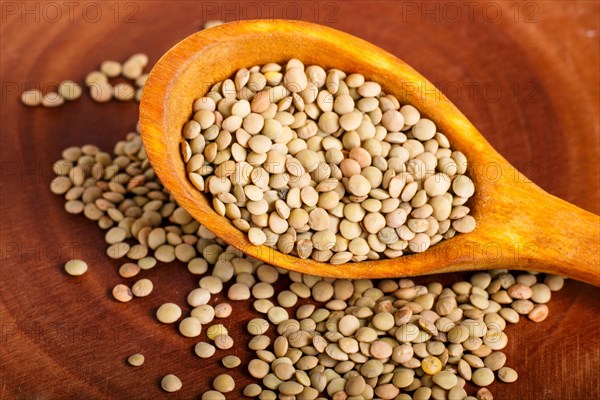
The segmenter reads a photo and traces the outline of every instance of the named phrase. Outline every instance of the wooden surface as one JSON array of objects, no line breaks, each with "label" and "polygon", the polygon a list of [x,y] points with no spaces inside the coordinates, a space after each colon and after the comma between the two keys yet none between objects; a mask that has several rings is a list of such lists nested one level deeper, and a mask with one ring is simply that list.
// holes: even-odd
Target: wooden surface
[{"label": "wooden surface", "polygon": [[[600,217],[548,194],[521,174],[500,155],[491,146],[464,115],[425,78],[403,61],[363,40],[319,24],[285,20],[236,21],[199,32],[180,42],[163,56],[153,69],[145,87],[140,109],[140,123],[144,144],[148,158],[161,181],[182,207],[209,229],[232,245],[252,256],[280,267],[299,272],[339,278],[385,278],[492,268],[531,269],[534,264],[537,270],[567,276],[600,287],[600,255],[597,250],[600,245]],[[190,103],[205,95],[210,84],[224,80],[240,68],[288,60],[295,57],[309,65],[314,64],[349,72],[356,72],[382,84],[384,92],[397,96],[401,104],[412,104],[425,116],[435,121],[438,129],[447,136],[453,148],[466,154],[470,167],[468,173],[476,186],[476,193],[467,204],[477,222],[475,231],[468,234],[459,234],[423,252],[394,259],[370,260],[341,266],[284,254],[270,247],[252,245],[245,234],[213,209],[209,198],[195,188],[189,180],[180,152],[183,126],[191,117]],[[545,223],[550,213],[554,218],[550,227]],[[578,230],[572,231],[572,220],[578,220]],[[289,43],[298,38],[303,39],[291,48]],[[214,69],[221,62],[225,67]]]},{"label": "wooden surface", "polygon": [[[419,2],[372,1],[368,8],[359,1],[284,3],[253,10],[238,3],[179,2],[168,10],[159,1],[118,2],[119,15],[105,3],[96,22],[90,9],[82,14],[83,2],[75,10],[72,24],[66,5],[58,19],[41,8],[38,21],[15,1],[16,15],[3,3],[0,32],[2,99],[0,115],[2,176],[1,184],[0,343],[0,399],[126,398],[131,399],[164,398],[157,383],[164,374],[175,373],[183,379],[184,388],[171,398],[197,398],[217,373],[218,357],[204,362],[191,354],[195,339],[182,339],[171,326],[159,326],[153,319],[153,312],[162,301],[182,302],[197,282],[178,264],[165,265],[146,274],[156,282],[154,295],[128,304],[118,304],[109,298],[109,289],[120,280],[115,269],[121,264],[104,257],[103,233],[90,221],[64,213],[62,199],[48,192],[51,165],[65,146],[95,142],[107,150],[135,125],[136,104],[95,104],[85,99],[58,109],[26,109],[18,103],[18,93],[26,88],[67,79],[81,80],[104,59],[124,59],[134,52],[146,51],[153,61],[176,42],[197,30],[204,19],[237,19],[256,16],[293,17],[302,13],[302,19],[323,23],[371,41],[408,62],[447,94],[499,152],[545,190],[594,213],[600,212],[599,157],[600,149],[598,47],[600,9],[595,1],[492,2],[485,12],[480,5],[469,14],[469,6],[457,1],[463,15],[457,19],[448,6]],[[598,344],[600,290],[587,285],[571,282],[550,301],[550,317],[540,325],[525,321],[508,329],[507,365],[515,367],[521,376],[516,384],[495,384],[490,388],[497,399],[595,399],[600,397],[600,348]],[[73,256],[88,259],[91,269],[82,279],[69,279],[61,270],[62,263]],[[240,304],[228,325],[238,343],[244,341],[241,325],[255,315],[247,304]],[[131,352],[144,352],[148,362],[139,369],[128,368],[123,361]],[[241,367],[236,374],[238,388],[249,381]],[[445,275],[440,278],[449,284],[465,275]],[[239,355],[247,359],[250,353],[238,348]],[[498,8],[503,16],[494,19]],[[422,283],[435,278],[419,278]]]}]

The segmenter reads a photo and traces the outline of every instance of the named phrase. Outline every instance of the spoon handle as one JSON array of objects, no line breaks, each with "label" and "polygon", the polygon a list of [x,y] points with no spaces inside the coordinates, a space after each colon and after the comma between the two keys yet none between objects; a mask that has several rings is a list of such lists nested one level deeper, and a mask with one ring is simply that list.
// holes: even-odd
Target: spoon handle
[{"label": "spoon handle", "polygon": [[522,183],[513,184],[509,193],[504,194],[502,208],[507,207],[515,216],[504,214],[515,250],[517,263],[522,267],[531,263],[531,269],[544,271],[569,277],[600,286],[600,217],[554,196],[525,179]]},{"label": "spoon handle", "polygon": [[539,251],[536,255],[539,262],[554,266],[559,274],[572,277],[600,287],[600,217],[553,196],[547,200],[549,207],[545,210],[542,204],[538,211],[541,212],[535,227],[529,227],[533,230],[537,230],[537,239],[539,246]]}]

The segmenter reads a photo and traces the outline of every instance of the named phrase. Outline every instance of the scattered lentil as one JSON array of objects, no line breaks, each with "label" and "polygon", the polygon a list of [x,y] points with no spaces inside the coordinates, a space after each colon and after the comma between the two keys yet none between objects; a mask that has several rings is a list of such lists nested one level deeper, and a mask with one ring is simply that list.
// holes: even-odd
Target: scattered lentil
[{"label": "scattered lentil", "polygon": [[226,397],[221,393],[215,390],[210,390],[208,391],[203,393],[201,397],[201,400],[226,400]]},{"label": "scattered lentil", "polygon": [[73,81],[68,80],[60,83],[58,87],[58,91],[59,95],[63,98],[68,101],[72,101],[78,99],[82,93],[82,89],[80,85]]},{"label": "scattered lentil", "polygon": [[119,76],[121,74],[122,70],[122,66],[119,62],[115,61],[108,60],[103,62],[102,62],[100,66],[100,71],[106,75],[108,77],[114,78]]},{"label": "scattered lentil", "polygon": [[127,286],[123,284],[118,284],[113,288],[112,293],[113,297],[120,302],[128,302],[133,299],[133,295],[131,289]]},{"label": "scattered lentil", "polygon": [[211,326],[207,329],[207,337],[212,340],[215,341],[218,336],[221,335],[225,335],[229,334],[227,329],[224,325],[220,324],[216,324]]},{"label": "scattered lentil", "polygon": [[215,337],[214,340],[216,347],[220,349],[228,349],[232,348],[234,343],[233,338],[230,336],[226,334],[220,334]]},{"label": "scattered lentil", "polygon": [[[247,366],[252,376],[263,380],[264,390],[258,385],[249,387],[248,394],[262,398],[298,396],[316,399],[320,394],[341,397],[353,393],[366,398],[396,396],[401,399],[408,399],[406,392],[414,392],[412,398],[464,398],[464,380],[472,380],[477,384],[489,382],[489,376],[501,363],[493,362],[507,341],[502,320],[517,323],[520,311],[535,319],[536,312],[547,315],[547,305],[537,301],[544,301],[548,291],[541,286],[540,297],[534,296],[534,287],[542,282],[552,291],[561,289],[565,281],[560,277],[534,275],[516,279],[506,271],[474,274],[470,286],[462,284],[447,288],[437,283],[420,286],[407,279],[383,281],[377,284],[367,280],[332,280],[282,271],[238,254],[183,212],[165,192],[145,160],[138,134],[129,134],[127,139],[118,143],[115,150],[115,166],[121,166],[98,181],[103,184],[93,187],[83,186],[92,173],[83,167],[81,176],[70,171],[79,164],[84,165],[91,159],[104,166],[111,166],[111,157],[90,146],[68,148],[63,154],[63,159],[54,169],[58,176],[51,184],[51,190],[69,201],[81,201],[84,205],[83,215],[98,222],[103,229],[122,228],[134,243],[124,255],[138,263],[118,269],[124,278],[157,265],[152,253],[163,245],[175,247],[184,242],[194,248],[194,254],[187,262],[189,271],[194,274],[213,274],[202,277],[200,287],[215,296],[223,290],[223,282],[231,281],[250,286],[256,311],[267,314],[268,319],[277,325],[274,342],[259,337],[256,358]],[[196,306],[189,318],[210,323],[215,316],[225,319],[233,310],[228,303],[219,303],[213,308],[207,304]],[[357,223],[381,206],[374,202],[367,202],[364,209],[359,203],[347,203],[347,210],[333,216]],[[234,344],[223,324],[207,328],[207,336],[223,349]],[[157,320],[166,323],[176,322],[181,316],[181,308],[168,302],[157,310]],[[298,298],[310,298],[313,292],[324,305],[306,304],[296,310],[296,320],[290,319],[287,308],[296,302],[287,300],[291,292]],[[268,299],[276,295],[273,286],[282,274],[287,274],[292,282],[287,293],[277,292],[278,308]],[[506,291],[515,284],[523,284],[533,290],[530,298],[513,300]],[[165,229],[164,239],[154,249],[148,246],[149,233],[157,226]],[[216,349],[212,344],[200,342],[193,349],[199,357],[212,357]],[[497,370],[499,380],[514,380],[512,370],[502,366]],[[147,248],[142,258],[133,259],[129,252],[136,245]],[[492,297],[503,289],[508,295],[507,301],[499,304]],[[218,391],[208,391],[201,397],[208,399],[225,398]],[[480,389],[478,398],[491,398],[488,391]],[[307,217],[299,228],[309,224],[309,212],[300,207]],[[438,359],[446,369],[436,372]],[[487,310],[478,310],[474,305],[482,306],[487,302]],[[114,207],[109,207],[99,199],[110,201]],[[136,197],[142,206],[124,194]],[[396,383],[404,386],[400,395]],[[321,72],[306,74],[317,78]],[[99,222],[107,217],[112,223]],[[108,192],[124,195],[122,199]]]},{"label": "scattered lentil", "polygon": [[124,263],[119,269],[119,275],[124,278],[130,278],[135,276],[139,273],[141,269],[138,264],[130,263]]},{"label": "scattered lentil", "polygon": [[477,385],[482,387],[490,385],[494,380],[494,375],[491,369],[483,367],[485,368],[479,368],[472,372],[472,379],[473,383]]},{"label": "scattered lentil", "polygon": [[203,26],[203,29],[209,29],[209,28],[223,24],[224,22],[220,20],[209,20],[205,22]]},{"label": "scattered lentil", "polygon": [[43,96],[42,92],[36,89],[25,90],[21,95],[21,99],[22,103],[28,106],[33,107],[41,105]]},{"label": "scattered lentil", "polygon": [[64,98],[59,94],[55,92],[49,92],[44,95],[43,95],[41,103],[43,107],[56,107],[61,106],[64,102]]},{"label": "scattered lentil", "polygon": [[220,318],[226,318],[230,316],[233,310],[231,305],[228,303],[220,303],[215,306],[214,311],[215,317]]},{"label": "scattered lentil", "polygon": [[107,82],[94,82],[89,85],[90,97],[95,101],[100,103],[104,103],[110,101],[113,95],[113,87]]},{"label": "scattered lentil", "polygon": [[515,382],[518,378],[518,374],[517,373],[514,369],[508,367],[504,367],[498,370],[498,378],[502,381],[507,383],[511,383]]},{"label": "scattered lentil", "polygon": [[225,356],[222,360],[222,364],[227,368],[230,369],[238,367],[241,363],[241,361],[239,357],[232,355],[227,355],[229,356]]},{"label": "scattered lentil", "polygon": [[141,354],[139,352],[128,357],[127,362],[132,366],[136,367],[141,366],[145,361],[145,357]]},{"label": "scattered lentil", "polygon": [[187,317],[182,320],[179,325],[179,330],[182,335],[186,337],[196,337],[200,335],[202,328],[200,321],[196,318],[192,317]]},{"label": "scattered lentil", "polygon": [[213,388],[221,393],[228,393],[232,391],[235,387],[235,381],[230,375],[226,374],[221,374],[216,377],[213,381]]},{"label": "scattered lentil", "polygon": [[78,259],[67,261],[64,266],[65,271],[68,274],[72,276],[80,276],[84,274],[88,269],[88,267],[87,263],[83,261]]},{"label": "scattered lentil", "polygon": [[134,99],[135,95],[135,91],[133,86],[127,83],[119,83],[114,86],[112,92],[115,99],[122,101],[129,101]]},{"label": "scattered lentil", "polygon": [[182,313],[181,308],[177,305],[173,303],[164,303],[158,308],[156,312],[156,316],[159,321],[163,323],[172,323],[176,321],[181,317]]},{"label": "scattered lentil", "polygon": [[161,386],[164,391],[169,392],[175,392],[181,389],[182,387],[182,383],[180,379],[176,376],[172,374],[167,374],[169,375],[164,376],[161,381]]},{"label": "scattered lentil", "polygon": [[153,284],[151,280],[144,278],[135,282],[131,288],[131,291],[134,296],[139,297],[145,297],[149,295],[152,291],[153,289]]},{"label": "scattered lentil", "polygon": [[85,84],[89,87],[95,85],[93,84],[102,83],[108,83],[108,76],[102,72],[100,71],[92,71],[86,76],[85,80]]},{"label": "scattered lentil", "polygon": [[534,322],[540,322],[546,319],[548,315],[549,311],[547,305],[545,304],[536,304],[531,310],[528,314],[528,318]]},{"label": "scattered lentil", "polygon": [[477,391],[477,399],[480,400],[493,400],[493,396],[489,389],[485,388],[482,388]]},{"label": "scattered lentil", "polygon": [[216,348],[212,345],[208,343],[204,342],[200,342],[195,345],[194,350],[197,356],[201,358],[209,358],[213,356],[216,350]]}]

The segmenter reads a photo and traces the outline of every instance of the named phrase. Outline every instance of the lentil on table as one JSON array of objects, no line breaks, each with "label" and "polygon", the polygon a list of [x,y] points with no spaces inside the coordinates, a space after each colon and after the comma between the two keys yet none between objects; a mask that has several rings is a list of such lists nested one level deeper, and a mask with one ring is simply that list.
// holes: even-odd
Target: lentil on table
[{"label": "lentil on table", "polygon": [[[194,344],[194,351],[201,360],[219,353],[224,368],[239,366],[239,357],[223,354],[235,345],[226,323],[236,302],[251,301],[258,316],[245,327],[252,338],[247,344],[257,356],[244,366],[257,381],[239,389],[245,396],[266,399],[297,395],[307,398],[352,396],[407,399],[436,398],[466,398],[465,381],[487,386],[497,377],[503,382],[515,382],[518,373],[508,366],[502,349],[507,345],[506,325],[518,323],[521,315],[537,322],[547,318],[550,295],[564,286],[564,278],[531,272],[515,276],[504,270],[474,273],[470,279],[445,287],[435,281],[420,286],[409,279],[361,280],[334,280],[281,270],[241,254],[196,222],[163,188],[146,159],[138,133],[132,132],[116,144],[113,156],[93,145],[66,148],[53,168],[56,175],[49,188],[70,203],[66,211],[93,219],[105,233],[109,257],[124,260],[117,275],[128,280],[164,262],[183,261],[191,275],[201,276],[197,287],[186,298],[192,309],[188,316],[176,303],[164,303],[156,308],[157,321],[168,324],[179,322],[180,334],[191,337],[205,335],[214,345],[201,339]],[[422,229],[420,220],[405,226],[410,213],[390,201],[370,198],[360,204],[349,201],[339,231],[353,238],[352,248],[361,253],[376,241],[365,239],[356,224],[372,213],[387,212],[385,226],[377,231],[377,238],[388,247],[411,233]],[[328,225],[321,220],[329,213],[330,199],[318,195],[335,191],[290,191],[293,208],[275,199],[276,225],[289,216],[290,226],[322,229]],[[345,76],[346,86],[371,97],[359,100],[364,110],[375,110],[378,85],[357,74]],[[119,284],[115,288],[115,298],[152,297],[154,283],[143,277],[131,285]],[[416,140],[430,136],[432,123],[420,118],[417,110],[405,105],[399,109],[406,124],[412,125]],[[283,165],[292,176],[306,176],[306,163],[315,157],[296,142],[294,159],[288,157]],[[214,388],[202,394],[202,399],[222,399],[236,388],[235,382],[229,374],[215,375]],[[462,205],[443,208],[448,203],[435,196],[430,204],[435,219],[450,214],[455,221],[468,217],[468,209]],[[249,72],[248,81],[264,85],[287,79],[273,64],[259,74]],[[279,126],[257,116],[241,123],[250,135],[257,135],[266,124],[269,135]],[[86,84],[102,84],[119,69],[114,63],[102,63],[101,72],[89,74]],[[256,183],[245,185],[244,195],[254,203],[264,199],[262,176],[255,176]],[[439,189],[425,180],[422,190],[413,184],[410,193],[420,204]],[[132,56],[127,74],[143,81],[139,66],[147,64],[147,56]],[[160,387],[170,392],[182,389],[182,381],[174,374],[163,376]],[[70,275],[80,275],[88,269],[83,260],[72,260],[64,265]],[[308,257],[325,247],[297,240],[298,251]],[[354,172],[368,156],[356,150],[353,162],[345,162],[343,168]],[[333,106],[334,112],[350,111],[351,95],[341,97]],[[464,174],[461,164],[450,157],[438,160],[456,174]],[[316,127],[328,132],[335,127],[336,117],[328,113]],[[471,194],[470,184],[459,181],[448,189],[464,195]],[[355,113],[338,119],[337,124],[350,128],[359,121]],[[144,364],[144,355],[137,353],[127,358],[132,367]],[[365,166],[359,175],[369,181],[380,174]],[[200,131],[209,129],[214,120],[203,112]],[[372,215],[367,220],[372,231],[381,226],[381,218]],[[400,127],[398,114],[389,113],[385,124]],[[493,399],[485,386],[477,391],[477,399]],[[305,103],[309,113],[324,105],[325,92],[313,107]],[[364,179],[353,179],[352,190],[360,194]],[[287,279],[287,289],[275,294],[274,284]],[[217,302],[216,296],[226,290],[231,303]],[[393,99],[383,95],[378,101],[396,109]],[[316,185],[328,190],[335,183],[325,178]],[[274,121],[292,121],[282,110]],[[26,94],[23,99],[35,104],[37,93]],[[227,212],[228,196],[216,194]],[[344,262],[351,261],[342,250],[334,255]],[[198,128],[192,123],[187,135],[196,135]],[[225,125],[236,127],[239,121],[234,118]],[[237,73],[233,85],[247,76]],[[248,111],[243,102],[234,111]],[[319,174],[328,169],[318,161]],[[344,82],[336,73],[329,79]],[[303,79],[299,71],[294,69],[295,78]],[[272,240],[272,233],[258,229]],[[309,211],[301,205],[314,204]],[[337,153],[331,159],[342,161]],[[357,141],[353,134],[346,141]]]}]

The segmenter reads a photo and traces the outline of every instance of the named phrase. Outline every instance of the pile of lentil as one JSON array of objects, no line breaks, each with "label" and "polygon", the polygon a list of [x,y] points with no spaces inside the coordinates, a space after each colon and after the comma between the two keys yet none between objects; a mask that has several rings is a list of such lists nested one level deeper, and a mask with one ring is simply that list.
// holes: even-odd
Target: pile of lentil
[{"label": "pile of lentil", "polygon": [[395,96],[384,93],[380,85],[357,73],[349,74],[336,69],[325,70],[316,64],[306,67],[300,60],[292,59],[284,66],[274,63],[238,70],[233,78],[215,84],[205,96],[194,101],[192,119],[183,126],[182,154],[190,182],[199,190],[210,194],[215,212],[231,220],[234,226],[247,234],[251,244],[271,246],[283,253],[334,264],[394,257],[424,251],[441,240],[474,230],[476,223],[465,204],[475,191],[474,183],[467,175],[467,159],[463,153],[451,149],[448,138],[438,130],[432,120],[423,117],[413,105],[401,105]]},{"label": "pile of lentil", "polygon": [[[505,365],[506,357],[502,351],[507,345],[506,325],[518,323],[522,316],[539,323],[547,317],[551,292],[562,289],[564,278],[531,272],[516,276],[504,270],[475,273],[468,281],[455,282],[450,288],[434,281],[420,286],[409,279],[361,280],[334,280],[282,270],[248,257],[226,244],[202,226],[174,201],[157,179],[146,158],[139,134],[132,132],[115,145],[113,156],[93,145],[67,148],[53,167],[57,176],[50,185],[53,192],[64,197],[66,212],[84,215],[106,230],[107,257],[124,260],[118,271],[125,283],[116,284],[113,294],[117,302],[152,295],[153,283],[148,279],[139,277],[144,271],[175,260],[186,263],[189,272],[199,277],[198,287],[190,291],[186,301],[193,310],[185,316],[179,304],[166,303],[157,308],[156,321],[165,324],[177,324],[183,337],[206,337],[194,345],[194,352],[201,359],[219,356],[225,369],[243,366],[257,382],[236,390],[234,379],[226,372],[214,374],[213,389],[201,395],[204,400],[238,398],[241,390],[246,397],[264,399],[479,399],[493,399],[487,387],[497,378],[505,383],[517,380],[517,371]],[[227,352],[235,345],[226,322],[234,308],[250,300],[257,316],[247,321],[248,345],[257,357],[245,363]],[[178,391],[183,384],[174,371],[166,371],[160,386],[167,392]],[[71,260],[65,264],[66,273],[79,277],[89,269],[83,260]],[[129,365],[138,367],[146,361],[142,353],[128,356]],[[467,395],[465,384],[469,381],[480,387],[475,397]],[[216,301],[221,292],[226,292],[228,301]],[[276,293],[274,288],[283,284],[285,289]]]}]

